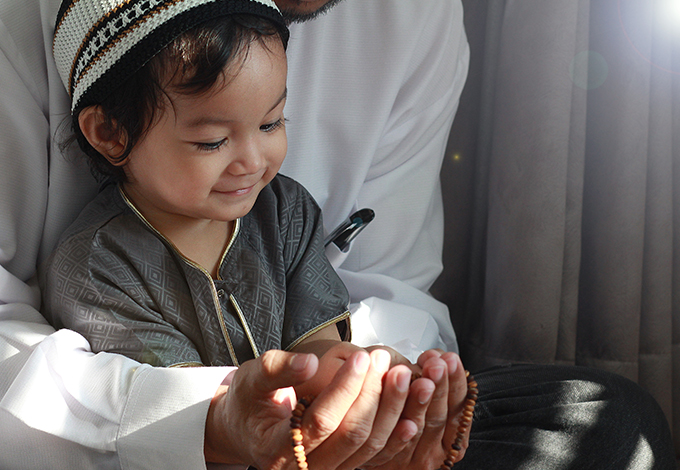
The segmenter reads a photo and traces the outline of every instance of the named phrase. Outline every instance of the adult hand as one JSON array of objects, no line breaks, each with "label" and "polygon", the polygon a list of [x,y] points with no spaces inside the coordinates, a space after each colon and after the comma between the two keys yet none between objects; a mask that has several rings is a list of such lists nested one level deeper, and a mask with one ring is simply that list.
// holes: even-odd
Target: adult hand
[{"label": "adult hand", "polygon": [[207,462],[234,464],[249,464],[261,463],[263,468],[285,468],[285,462],[275,462],[291,452],[288,435],[289,430],[288,423],[296,398],[291,386],[309,379],[317,370],[318,360],[315,356],[304,354],[291,354],[280,351],[268,351],[257,359],[244,363],[227,377],[212,399],[206,421],[204,451]]},{"label": "adult hand", "polygon": [[[408,394],[410,371],[404,367],[389,369],[389,355],[384,352],[367,353],[360,350],[351,354],[340,368],[331,382],[306,411],[302,425],[305,445],[311,468],[350,469],[345,464],[348,455],[363,452],[362,462],[376,454],[383,447],[367,449],[364,444],[400,440],[401,444],[391,446],[391,456],[401,450],[418,431],[413,422],[400,418]],[[287,353],[280,351],[269,351],[256,360],[245,363],[234,374],[230,385],[220,387],[211,404],[206,423],[205,455],[208,462],[252,464],[259,468],[294,469],[296,464],[290,444],[289,425],[290,414],[296,400],[291,386],[300,384],[313,376],[318,367],[318,359],[312,355]]]},{"label": "adult hand", "polygon": [[[423,469],[440,467],[455,439],[462,415],[467,391],[467,382],[464,369],[458,356],[453,353],[443,353],[437,350],[424,352],[418,359],[418,365],[422,367],[422,377],[413,382],[402,419],[410,419],[423,431],[398,453],[390,455],[393,449],[387,448],[361,467],[365,468],[394,469]],[[469,439],[469,426],[465,434],[462,450],[456,459],[458,461],[463,458]]]},{"label": "adult hand", "polygon": [[[390,354],[382,349],[370,352],[371,365],[361,392],[354,404],[348,409],[338,429],[324,441],[319,446],[308,458],[310,468],[352,470],[379,454],[388,460],[402,451],[415,435],[422,431],[422,421],[419,425],[410,419],[401,416],[409,393],[409,385],[412,374],[408,367],[401,365],[390,368]],[[331,383],[312,404],[313,408],[323,397],[329,403],[335,403],[331,397],[342,379],[339,372]],[[306,429],[303,421],[303,431],[306,436],[328,427],[316,419],[311,423],[312,429]],[[330,466],[328,456],[334,463]]]}]

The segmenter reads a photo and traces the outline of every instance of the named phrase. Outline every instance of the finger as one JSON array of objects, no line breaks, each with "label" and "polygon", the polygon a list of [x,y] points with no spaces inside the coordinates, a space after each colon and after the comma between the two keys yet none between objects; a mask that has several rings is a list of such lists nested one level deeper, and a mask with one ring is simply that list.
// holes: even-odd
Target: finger
[{"label": "finger", "polygon": [[412,363],[406,358],[398,352],[392,348],[387,346],[381,345],[376,345],[372,346],[369,346],[365,348],[368,352],[378,349],[382,349],[390,353],[391,359],[391,366],[393,367],[400,364],[406,365],[408,367],[415,373],[420,373],[420,367]]},{"label": "finger", "polygon": [[[357,351],[350,356],[340,368],[328,386],[317,397],[305,413],[302,424],[305,446],[309,455],[312,455],[311,451],[335,432],[343,421],[362,390],[365,379],[369,371],[371,359],[365,351]],[[317,452],[318,455],[324,452]]]},{"label": "finger", "polygon": [[352,470],[357,466],[347,462],[348,455],[351,459],[358,458],[360,463],[371,457],[375,452],[365,458],[360,457],[365,452],[357,453],[370,437],[381,398],[383,378],[389,369],[390,361],[390,354],[383,350],[375,350],[370,353],[370,365],[360,392],[355,401],[351,405],[336,432],[318,447],[321,452],[316,455],[312,455],[310,459],[310,468],[326,468],[328,460],[344,462],[337,468],[342,469]]},{"label": "finger", "polygon": [[227,398],[232,402],[239,403],[243,397],[247,397],[248,408],[257,407],[270,413],[272,418],[284,414],[290,413],[296,402],[294,391],[291,387],[308,379],[314,375],[318,367],[318,358],[311,354],[294,354],[276,350],[266,352],[256,360],[247,361],[238,368],[234,374],[231,384],[226,391]]},{"label": "finger", "polygon": [[[449,414],[443,441],[444,448],[447,453],[453,443],[461,447],[461,451],[459,452],[455,461],[462,459],[469,443],[470,426],[459,427],[464,422],[470,423],[463,419],[463,411],[470,412],[465,410],[466,400],[468,392],[468,382],[466,376],[466,372],[458,355],[451,353],[447,353],[441,357],[447,362],[449,370]],[[458,438],[458,432],[463,430],[462,441],[456,442]]]},{"label": "finger", "polygon": [[441,355],[445,352],[440,349],[431,349],[424,352],[419,356],[417,360],[417,364],[422,368],[427,361],[431,358],[436,357],[441,357]]},{"label": "finger", "polygon": [[237,374],[236,376],[244,376],[253,392],[268,396],[280,389],[297,385],[311,378],[316,372],[318,368],[318,358],[312,354],[297,354],[276,350],[266,351],[258,360],[245,362],[241,367],[252,367],[259,368],[255,373],[245,374]]},{"label": "finger", "polygon": [[[386,452],[378,455],[365,467],[381,465],[389,461],[391,468],[407,468],[410,463],[415,449],[423,432],[427,410],[432,398],[436,386],[430,379],[420,378],[411,383],[402,416],[387,444],[402,448],[396,455],[391,455]],[[404,441],[406,445],[400,446],[398,440]]]},{"label": "finger", "polygon": [[440,357],[432,357],[425,362],[423,369],[423,378],[428,378],[434,383],[435,388],[425,416],[425,424],[414,453],[414,461],[422,468],[442,461],[446,454],[442,445],[442,441],[447,422],[449,401],[448,384],[448,364]]},{"label": "finger", "polygon": [[[422,376],[431,380],[435,385],[434,393],[426,414],[426,424],[423,433],[423,437],[432,438],[443,431],[446,421],[448,410],[448,366],[446,362],[440,358],[430,358],[424,365]],[[428,433],[433,434],[428,436]]]},{"label": "finger", "polygon": [[349,459],[342,465],[348,468],[355,468],[361,466],[368,462],[368,466],[381,464],[392,459],[396,455],[401,452],[417,432],[417,426],[412,421],[401,418],[409,391],[412,372],[406,365],[398,365],[390,369],[385,376],[383,391],[380,400],[379,408],[374,421],[371,433],[365,444]]},{"label": "finger", "polygon": [[303,397],[309,395],[316,396],[330,383],[337,372],[352,354],[362,349],[355,345],[345,342],[339,342],[334,346],[327,350],[319,360],[319,367],[317,372],[312,379],[305,382],[295,387],[298,397]]},{"label": "finger", "polygon": [[[315,373],[318,365],[318,359],[312,355],[286,353],[282,351],[269,351],[257,359],[245,363],[235,371],[230,385],[221,387],[221,393],[212,400],[206,420],[204,452],[209,460],[219,462],[239,461],[244,462],[258,462],[259,468],[274,468],[272,463],[281,457],[291,459],[290,446],[286,445],[289,432],[289,419],[295,400],[294,392],[290,386],[307,379]],[[276,443],[266,448],[261,445],[262,442]]]},{"label": "finger", "polygon": [[[256,360],[248,361],[241,365],[234,374],[232,382],[225,394],[226,401],[219,402],[221,408],[227,406],[235,407],[248,419],[255,415],[260,417],[258,424],[267,423],[272,426],[280,421],[284,425],[295,405],[296,398],[292,386],[310,378],[316,371],[318,367],[318,358],[311,354],[294,354],[276,350],[266,352]],[[221,412],[223,425],[235,426],[231,422],[238,414],[233,412],[227,413]]]}]

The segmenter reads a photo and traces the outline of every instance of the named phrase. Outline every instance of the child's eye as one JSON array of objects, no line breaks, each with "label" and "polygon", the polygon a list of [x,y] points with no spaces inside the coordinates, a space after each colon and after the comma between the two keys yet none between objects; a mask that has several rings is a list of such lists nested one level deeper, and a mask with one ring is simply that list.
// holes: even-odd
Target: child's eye
[{"label": "child's eye", "polygon": [[272,132],[283,126],[286,120],[282,118],[277,120],[277,121],[273,123],[267,124],[261,126],[260,129],[261,130],[265,132]]},{"label": "child's eye", "polygon": [[201,143],[196,143],[194,144],[199,150],[204,151],[216,151],[228,140],[225,138],[215,142]]}]

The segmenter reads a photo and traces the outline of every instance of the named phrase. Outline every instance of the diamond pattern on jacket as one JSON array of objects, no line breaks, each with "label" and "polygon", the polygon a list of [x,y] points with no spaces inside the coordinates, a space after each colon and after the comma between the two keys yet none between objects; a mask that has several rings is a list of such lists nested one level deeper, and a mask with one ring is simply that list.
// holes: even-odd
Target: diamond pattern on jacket
[{"label": "diamond pattern on jacket", "polygon": [[[162,366],[183,362],[200,362],[206,365],[231,365],[230,344],[240,363],[269,349],[284,349],[320,326],[343,317],[349,304],[347,291],[324,256],[320,210],[309,194],[298,184],[286,177],[278,176],[261,193],[252,211],[242,219],[240,231],[220,267],[220,279],[213,281],[206,272],[185,260],[167,241],[148,226],[124,201],[117,187],[109,186],[90,204],[64,236],[41,277],[44,287],[46,313],[55,326],[75,329],[87,337],[95,351],[118,352],[138,360]],[[242,320],[230,298],[231,294],[243,315]],[[225,322],[226,333],[221,329],[220,318]],[[217,298],[217,290],[223,290],[226,294]],[[254,344],[250,342],[246,331],[251,333]]]}]

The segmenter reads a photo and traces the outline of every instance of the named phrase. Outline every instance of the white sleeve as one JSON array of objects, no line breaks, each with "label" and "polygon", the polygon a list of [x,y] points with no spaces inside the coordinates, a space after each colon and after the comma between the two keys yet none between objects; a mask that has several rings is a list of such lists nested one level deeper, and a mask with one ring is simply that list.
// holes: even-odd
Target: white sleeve
[{"label": "white sleeve", "polygon": [[412,360],[423,350],[437,347],[457,352],[457,344],[447,307],[427,292],[442,270],[443,214],[439,176],[450,129],[468,71],[469,49],[463,26],[463,12],[460,0],[371,0],[345,0],[322,18],[293,28],[290,41],[289,118],[289,153],[282,171],[306,184],[323,209],[325,225],[328,233],[354,210],[367,207],[375,211],[375,220],[354,240],[348,253],[335,259],[333,263],[350,292],[353,304],[352,329],[353,342],[362,346],[379,343],[391,346]]},{"label": "white sleeve", "polygon": [[[111,354],[92,354],[84,338],[68,330],[61,330],[48,336],[48,327],[29,322],[3,321],[0,338],[0,347],[5,354],[11,346],[13,354],[0,365],[5,391],[0,402],[0,467],[17,469],[32,468],[72,469],[87,468],[157,469],[162,468],[206,468],[203,453],[205,418],[210,400],[229,369],[215,368],[171,369],[141,365],[122,356]],[[35,453],[26,452],[26,448],[41,449]]]},{"label": "white sleeve", "polygon": [[59,2],[44,0],[4,0],[0,5],[0,81],[2,88],[0,99],[0,437],[0,468],[25,469],[205,468],[203,449],[205,420],[210,400],[229,370],[217,368],[183,369],[157,369],[111,354],[93,354],[84,338],[67,330],[55,332],[39,313],[40,295],[33,281],[37,264],[87,199],[93,185],[86,172],[51,149],[51,135],[67,112],[67,99],[41,38],[49,36]]}]

